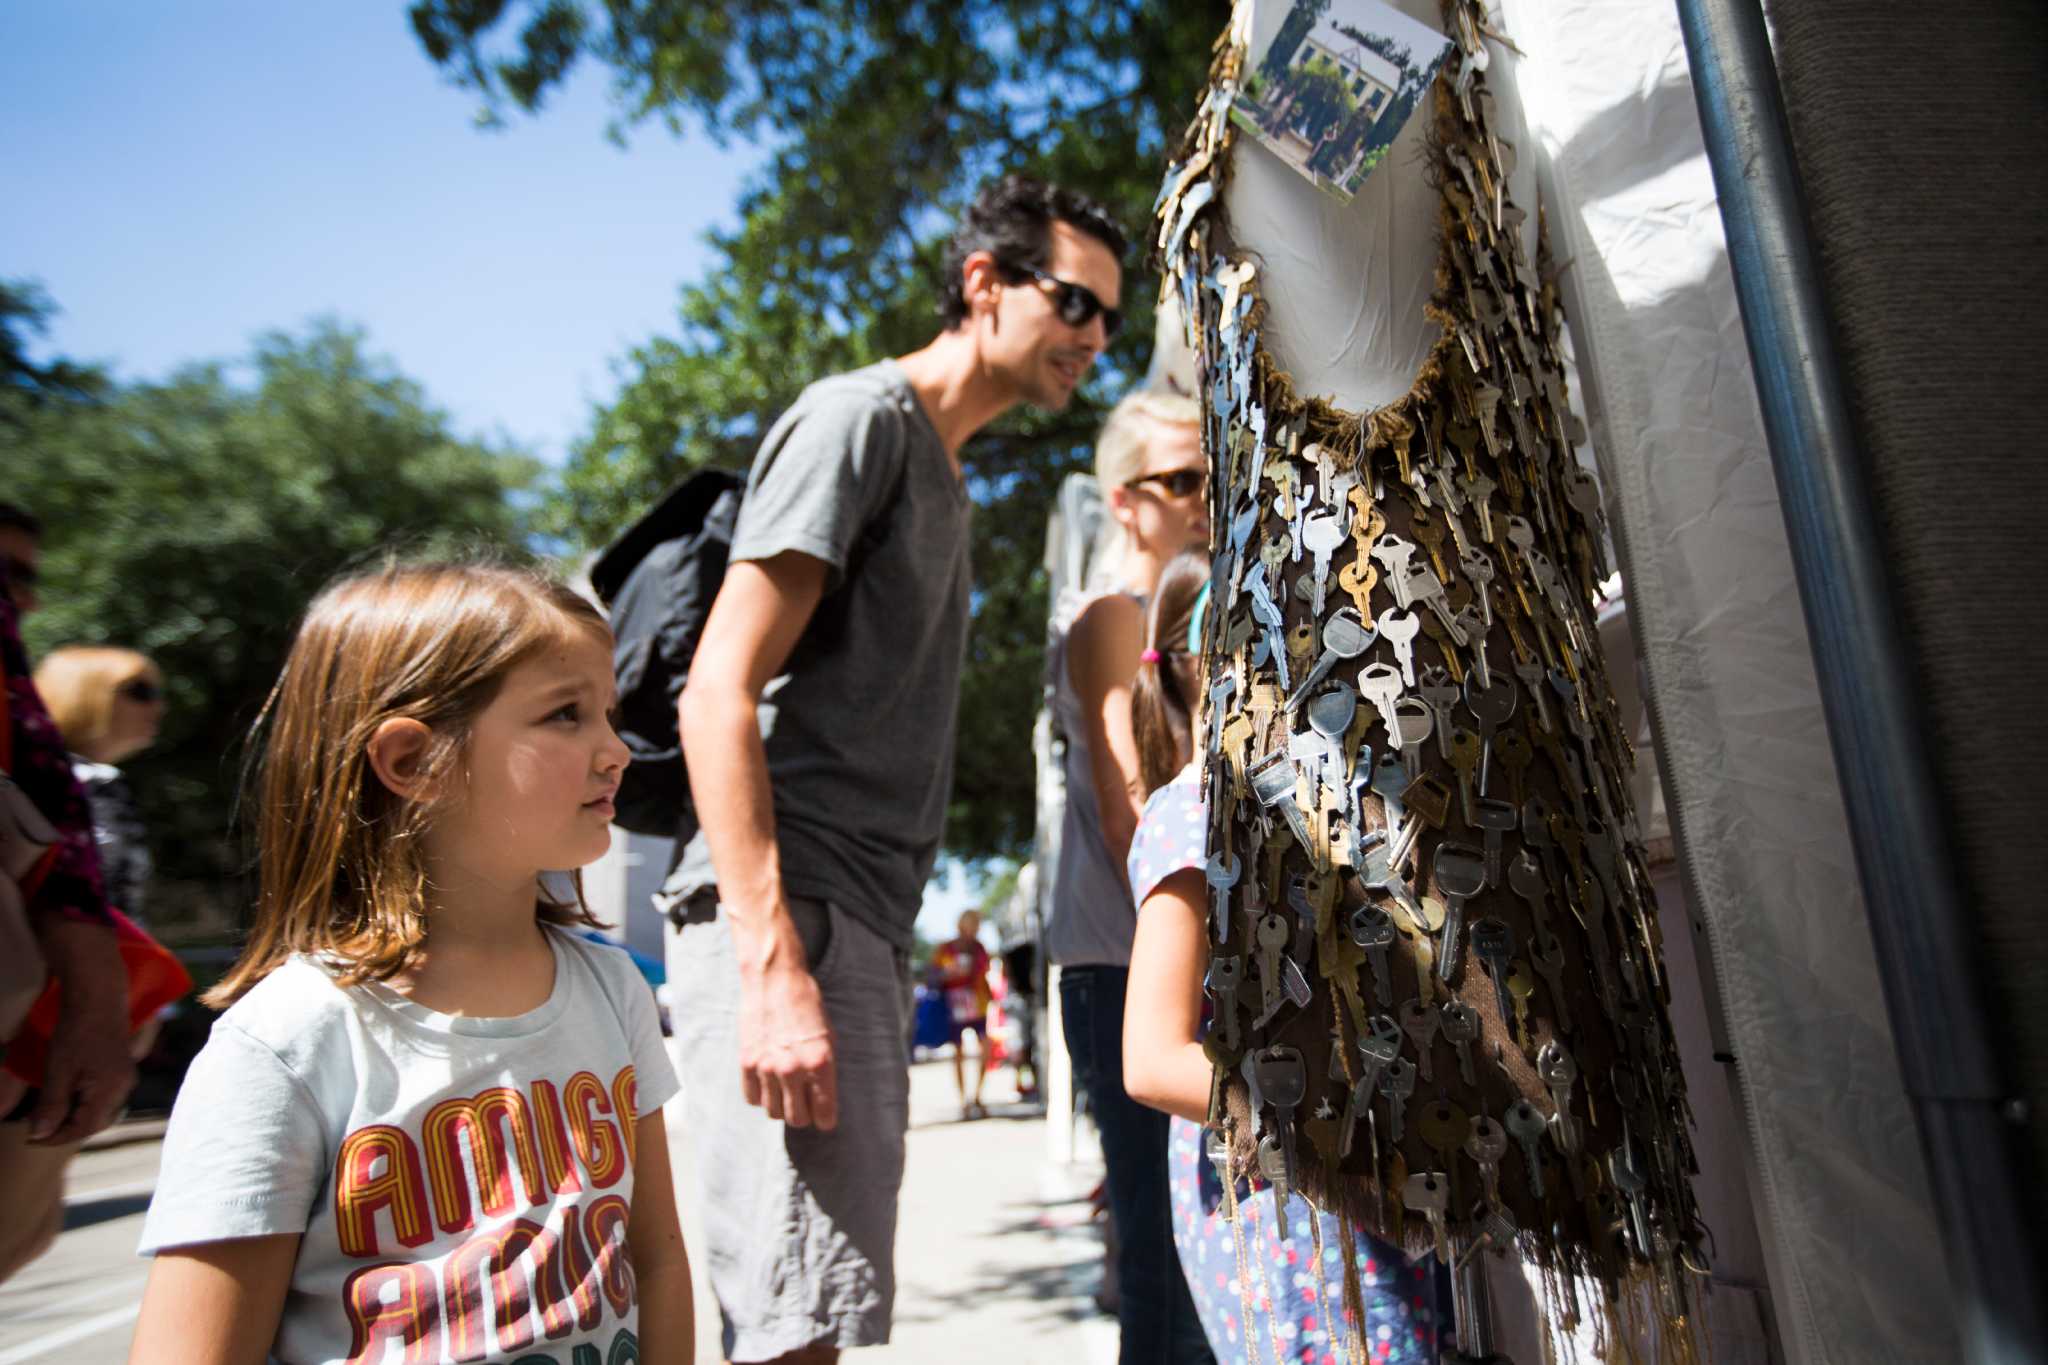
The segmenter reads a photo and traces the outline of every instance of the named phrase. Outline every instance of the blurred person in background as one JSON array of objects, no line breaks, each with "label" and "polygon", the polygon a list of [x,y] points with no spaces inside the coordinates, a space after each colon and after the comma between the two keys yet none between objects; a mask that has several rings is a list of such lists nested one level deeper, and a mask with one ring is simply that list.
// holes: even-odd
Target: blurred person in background
[{"label": "blurred person in background", "polygon": [[[956,1083],[962,1100],[962,1119],[987,1117],[980,1098],[989,1058],[988,1016],[991,997],[989,982],[990,956],[979,940],[980,914],[970,909],[959,916],[956,938],[937,947],[931,963],[948,1006]],[[974,1085],[971,1095],[966,1083],[965,1036],[973,1032],[978,1044]]]},{"label": "blurred person in background", "polygon": [[1066,806],[1045,946],[1060,970],[1059,991],[1065,1041],[1100,1134],[1113,1230],[1111,1258],[1123,1361],[1173,1362],[1209,1360],[1207,1343],[1174,1255],[1168,1203],[1166,1117],[1133,1101],[1124,1088],[1122,1041],[1135,912],[1125,868],[1144,797],[1132,724],[1133,683],[1145,659],[1144,614],[1166,564],[1185,549],[1206,547],[1209,531],[1199,404],[1181,395],[1141,388],[1114,407],[1097,441],[1096,476],[1119,543],[1108,552],[1117,588],[1083,599],[1071,625],[1053,641],[1054,724],[1065,739]]},{"label": "blurred person in background", "polygon": [[[20,613],[34,607],[41,525],[17,505],[0,502],[0,757],[8,804],[0,809],[11,834],[32,822],[53,832],[56,839],[24,875],[6,868],[0,892],[0,934],[9,934],[10,965],[37,956],[64,989],[41,1086],[34,1088],[0,1069],[0,1252],[0,1280],[5,1280],[48,1247],[62,1226],[62,1172],[83,1139],[110,1122],[133,1084],[134,1068],[127,1047],[126,979],[102,885],[89,806],[73,774],[61,740],[36,691],[17,626]],[[33,968],[0,997],[0,1045],[11,1042],[41,984]]]},{"label": "blurred person in background", "polygon": [[34,681],[71,757],[72,768],[90,804],[107,901],[139,924],[145,922],[144,907],[152,865],[144,826],[133,794],[118,764],[147,748],[156,740],[164,708],[161,674],[150,658],[132,650],[117,647],[69,646],[52,651],[35,669]]},{"label": "blurred person in background", "polygon": [[27,510],[11,502],[0,501],[0,576],[4,576],[7,594],[12,601],[18,618],[31,614],[38,606],[37,589],[40,579],[41,521]]}]

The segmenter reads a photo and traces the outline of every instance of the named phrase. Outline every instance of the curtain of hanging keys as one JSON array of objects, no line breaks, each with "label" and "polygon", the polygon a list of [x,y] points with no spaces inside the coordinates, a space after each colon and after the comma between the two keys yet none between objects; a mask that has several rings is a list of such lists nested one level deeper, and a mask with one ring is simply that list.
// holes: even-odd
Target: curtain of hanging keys
[{"label": "curtain of hanging keys", "polygon": [[1661,956],[1625,773],[1629,763],[1593,627],[1592,599],[1606,571],[1597,489],[1570,453],[1581,437],[1565,401],[1555,293],[1519,249],[1522,210],[1504,196],[1513,149],[1493,136],[1475,13],[1458,3],[1447,8],[1462,53],[1446,66],[1433,103],[1444,204],[1436,317],[1446,332],[1408,399],[1363,419],[1299,400],[1260,348],[1256,265],[1233,256],[1215,190],[1228,164],[1228,104],[1242,45],[1223,50],[1201,109],[1157,203],[1160,254],[1197,337],[1219,542],[1206,630],[1213,667],[1204,739],[1212,850],[1212,1061],[1243,1088],[1234,1106],[1219,1087],[1211,1121],[1235,1117],[1237,1163],[1277,1185],[1332,1197],[1347,1183],[1366,1194],[1380,1230],[1416,1246],[1483,1235],[1614,1282],[1630,1260],[1655,1262],[1670,1296],[1679,1245],[1697,1240],[1685,1102],[1664,1010]]}]

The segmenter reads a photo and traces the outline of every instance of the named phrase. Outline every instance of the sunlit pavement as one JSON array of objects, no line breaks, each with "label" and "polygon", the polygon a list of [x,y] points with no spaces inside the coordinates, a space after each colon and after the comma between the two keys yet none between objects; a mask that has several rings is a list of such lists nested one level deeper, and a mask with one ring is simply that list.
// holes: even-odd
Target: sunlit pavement
[{"label": "sunlit pavement", "polygon": [[[892,1344],[849,1355],[849,1362],[973,1362],[977,1365],[1056,1361],[1061,1365],[1110,1365],[1116,1357],[1116,1326],[1093,1305],[1101,1264],[1101,1237],[1087,1218],[1086,1194],[1100,1176],[1098,1166],[1054,1167],[1047,1162],[1044,1120],[1017,1102],[1008,1070],[997,1071],[983,1091],[990,1117],[963,1123],[949,1059],[940,1058],[913,1067],[908,1162],[898,1235],[899,1296]],[[79,1154],[68,1175],[66,1229],[52,1251],[0,1288],[0,1365],[40,1362],[113,1365],[126,1359],[147,1264],[133,1255],[160,1154],[159,1125],[134,1125],[118,1134],[128,1140]],[[718,1316],[701,1276],[697,1288],[700,1363],[718,1361]],[[688,1134],[677,1130],[674,1153],[679,1174],[688,1169]],[[685,1231],[695,1241],[696,1213],[685,1200]]]}]

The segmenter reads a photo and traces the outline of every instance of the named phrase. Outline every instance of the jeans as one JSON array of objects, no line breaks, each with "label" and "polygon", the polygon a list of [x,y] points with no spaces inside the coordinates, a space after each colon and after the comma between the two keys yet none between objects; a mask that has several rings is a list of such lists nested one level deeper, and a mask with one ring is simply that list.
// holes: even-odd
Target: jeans
[{"label": "jeans", "polygon": [[1122,1037],[1128,970],[1120,967],[1085,965],[1062,968],[1059,982],[1065,1039],[1079,1087],[1087,1094],[1102,1143],[1110,1208],[1118,1234],[1120,1365],[1206,1365],[1214,1359],[1186,1284],[1172,1236],[1168,1170],[1168,1116],[1134,1102],[1123,1084]]}]

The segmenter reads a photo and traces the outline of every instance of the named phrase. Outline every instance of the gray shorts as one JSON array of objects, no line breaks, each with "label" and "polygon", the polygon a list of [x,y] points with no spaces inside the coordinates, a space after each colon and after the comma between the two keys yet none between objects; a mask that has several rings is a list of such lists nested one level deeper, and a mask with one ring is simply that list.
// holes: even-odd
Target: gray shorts
[{"label": "gray shorts", "polygon": [[696,1188],[707,1244],[701,1251],[720,1310],[725,1359],[761,1362],[821,1341],[849,1349],[888,1342],[895,1289],[893,1256],[908,1114],[906,956],[844,911],[817,901],[793,899],[790,908],[821,989],[835,1038],[839,1118],[834,1132],[789,1128],[743,1098],[737,1059],[738,975],[726,919],[700,913],[671,933],[666,954],[682,1100],[697,1160]]}]

